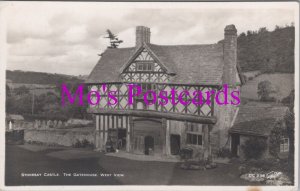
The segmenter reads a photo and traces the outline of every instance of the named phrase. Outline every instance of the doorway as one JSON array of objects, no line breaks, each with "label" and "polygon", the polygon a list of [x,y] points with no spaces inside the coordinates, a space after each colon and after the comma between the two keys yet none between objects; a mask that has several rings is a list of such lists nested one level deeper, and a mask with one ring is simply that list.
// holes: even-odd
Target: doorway
[{"label": "doorway", "polygon": [[152,155],[154,148],[154,138],[151,136],[145,136],[144,140],[145,150],[145,155]]},{"label": "doorway", "polygon": [[121,150],[125,150],[126,148],[126,129],[119,128],[117,132],[118,132],[118,146],[117,148]]},{"label": "doorway", "polygon": [[171,154],[174,155],[178,155],[180,151],[180,135],[177,135],[171,134],[170,138],[171,148]]},{"label": "doorway", "polygon": [[231,134],[231,151],[234,156],[239,156],[239,152],[240,140],[240,135],[238,134]]}]

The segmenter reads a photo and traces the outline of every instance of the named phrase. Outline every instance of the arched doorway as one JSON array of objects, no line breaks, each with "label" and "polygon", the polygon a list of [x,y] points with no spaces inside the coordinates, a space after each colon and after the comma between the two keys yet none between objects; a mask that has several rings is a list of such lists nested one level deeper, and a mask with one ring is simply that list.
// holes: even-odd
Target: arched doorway
[{"label": "arched doorway", "polygon": [[146,154],[144,155],[149,155],[151,150],[153,151],[154,149],[154,138],[151,136],[145,136],[144,141],[145,149],[144,153]]}]

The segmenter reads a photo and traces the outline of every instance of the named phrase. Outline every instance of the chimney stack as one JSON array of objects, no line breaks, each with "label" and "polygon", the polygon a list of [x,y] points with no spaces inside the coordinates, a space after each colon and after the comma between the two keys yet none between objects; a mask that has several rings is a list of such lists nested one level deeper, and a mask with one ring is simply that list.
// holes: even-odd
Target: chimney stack
[{"label": "chimney stack", "polygon": [[136,29],[136,46],[137,48],[143,45],[143,43],[150,43],[150,28],[143,26],[137,26]]},{"label": "chimney stack", "polygon": [[235,87],[236,83],[236,79],[237,55],[237,30],[234,24],[230,25],[227,25],[224,30],[224,42],[223,46],[224,54],[224,63],[223,84],[228,84],[229,87]]}]

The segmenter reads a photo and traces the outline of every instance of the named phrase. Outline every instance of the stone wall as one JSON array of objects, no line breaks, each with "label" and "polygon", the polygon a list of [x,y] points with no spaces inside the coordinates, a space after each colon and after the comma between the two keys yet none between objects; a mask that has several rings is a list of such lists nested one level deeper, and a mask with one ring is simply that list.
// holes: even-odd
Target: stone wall
[{"label": "stone wall", "polygon": [[14,121],[12,124],[12,129],[47,129],[51,128],[58,129],[68,128],[81,127],[85,127],[93,125],[93,122],[89,120],[73,119],[71,119],[67,121],[55,120],[44,120],[26,121],[25,120],[19,121]]},{"label": "stone wall", "polygon": [[75,145],[78,141],[83,142],[81,141],[87,140],[89,143],[94,144],[94,136],[95,134],[93,130],[89,130],[84,131],[79,129],[25,129],[24,132],[24,141],[26,142],[39,143],[43,143],[47,145],[55,145],[66,146],[70,147]]}]

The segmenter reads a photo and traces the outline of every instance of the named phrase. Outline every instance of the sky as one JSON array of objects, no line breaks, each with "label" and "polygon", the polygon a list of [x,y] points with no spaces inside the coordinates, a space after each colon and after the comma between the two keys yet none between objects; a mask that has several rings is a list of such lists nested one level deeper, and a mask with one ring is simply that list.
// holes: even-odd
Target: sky
[{"label": "sky", "polygon": [[44,72],[74,75],[88,75],[99,60],[98,54],[103,52],[109,44],[109,40],[105,38],[107,29],[109,29],[125,42],[119,47],[132,47],[135,43],[135,27],[142,25],[151,28],[151,43],[164,45],[187,44],[207,44],[216,43],[224,37],[224,27],[229,24],[235,24],[239,34],[248,30],[257,30],[261,27],[265,27],[269,30],[274,30],[276,25],[281,26],[289,25],[295,21],[295,8],[299,5],[295,3],[254,3],[250,4],[240,3],[132,3],[70,2],[7,2],[2,8],[6,21],[7,63],[6,68],[10,70],[18,70]]}]

